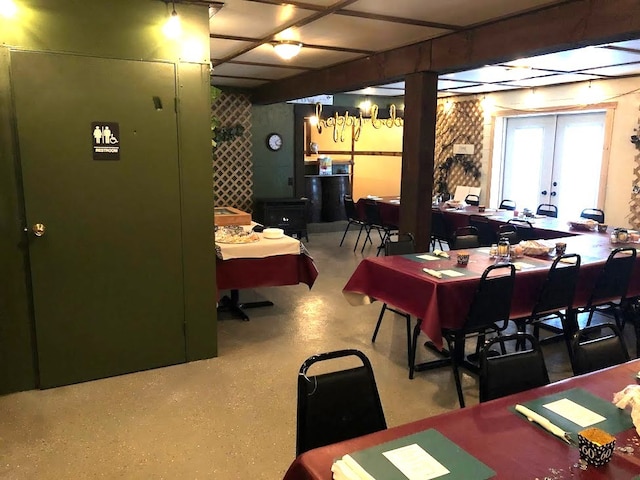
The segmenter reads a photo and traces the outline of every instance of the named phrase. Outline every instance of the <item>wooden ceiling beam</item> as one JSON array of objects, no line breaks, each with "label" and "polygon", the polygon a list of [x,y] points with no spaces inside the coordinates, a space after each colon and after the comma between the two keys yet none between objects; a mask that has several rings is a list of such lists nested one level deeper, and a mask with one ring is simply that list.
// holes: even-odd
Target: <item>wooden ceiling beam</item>
[{"label": "wooden ceiling beam", "polygon": [[254,103],[266,104],[323,94],[342,92],[403,79],[405,75],[420,72],[431,71],[440,74],[464,70],[535,55],[560,51],[573,48],[640,37],[640,3],[636,0],[576,0],[512,17],[433,39],[329,67],[321,70],[298,75],[256,88],[251,97]]}]

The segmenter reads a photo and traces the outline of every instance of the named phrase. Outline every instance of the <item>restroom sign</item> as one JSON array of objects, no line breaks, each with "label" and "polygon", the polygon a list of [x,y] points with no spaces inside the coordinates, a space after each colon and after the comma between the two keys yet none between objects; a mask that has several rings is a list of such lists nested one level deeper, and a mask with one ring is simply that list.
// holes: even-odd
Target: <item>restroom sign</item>
[{"label": "restroom sign", "polygon": [[93,160],[120,160],[119,129],[119,123],[115,122],[92,122],[91,126],[93,147]]}]

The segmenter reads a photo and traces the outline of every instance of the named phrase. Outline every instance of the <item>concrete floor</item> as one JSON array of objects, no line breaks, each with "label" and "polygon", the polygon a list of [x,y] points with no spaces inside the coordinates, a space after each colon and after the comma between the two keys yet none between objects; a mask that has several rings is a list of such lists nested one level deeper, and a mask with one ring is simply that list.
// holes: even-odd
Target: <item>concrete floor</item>
[{"label": "concrete floor", "polygon": [[[275,302],[275,306],[247,311],[252,319],[248,323],[222,316],[219,322],[219,354],[218,358],[48,390],[23,392],[0,397],[0,479],[83,479],[87,478],[164,479],[281,479],[295,455],[296,378],[301,362],[314,353],[346,348],[358,348],[368,356],[373,365],[389,427],[457,408],[455,389],[449,368],[417,373],[414,380],[407,379],[405,322],[387,314],[375,345],[370,342],[380,304],[352,308],[344,299],[340,291],[363,255],[351,252],[356,233],[350,234],[342,248],[337,247],[343,231],[311,233],[307,245],[321,273],[311,291],[303,285],[243,291],[240,298],[244,301],[267,297]],[[566,353],[559,344],[545,346],[545,356],[552,381],[571,376]],[[477,382],[472,376],[463,375],[467,404],[477,404]],[[632,345],[632,328],[627,328],[628,345]],[[418,361],[431,355],[421,348]],[[375,249],[368,248],[364,255],[375,255]]]}]

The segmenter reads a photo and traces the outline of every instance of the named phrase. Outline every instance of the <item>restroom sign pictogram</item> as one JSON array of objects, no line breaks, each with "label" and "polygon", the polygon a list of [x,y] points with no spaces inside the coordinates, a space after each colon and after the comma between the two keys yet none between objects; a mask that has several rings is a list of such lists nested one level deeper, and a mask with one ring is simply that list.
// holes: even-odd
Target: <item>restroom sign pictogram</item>
[{"label": "restroom sign pictogram", "polygon": [[120,160],[119,127],[119,123],[115,122],[92,122],[91,126],[93,147],[93,160]]}]

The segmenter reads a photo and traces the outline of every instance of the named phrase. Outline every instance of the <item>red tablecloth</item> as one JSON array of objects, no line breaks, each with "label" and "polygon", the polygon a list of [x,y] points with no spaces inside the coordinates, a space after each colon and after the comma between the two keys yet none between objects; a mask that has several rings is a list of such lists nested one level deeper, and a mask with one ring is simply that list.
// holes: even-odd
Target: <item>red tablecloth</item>
[{"label": "red tablecloth", "polygon": [[[441,329],[462,327],[482,272],[495,261],[490,259],[485,249],[470,249],[471,256],[468,267],[459,271],[465,272],[465,276],[450,278],[445,276],[441,279],[435,278],[423,272],[423,268],[438,270],[456,268],[455,252],[451,252],[451,258],[420,262],[403,256],[366,258],[362,260],[343,289],[343,293],[349,302],[355,305],[369,303],[375,299],[395,306],[422,320],[421,329],[429,337],[436,347],[441,349],[443,345]],[[599,273],[612,248],[607,236],[572,236],[563,239],[567,244],[567,253],[580,253],[582,261],[574,306],[585,306]],[[511,312],[511,318],[520,318],[529,315],[552,262],[552,258],[543,259],[524,257],[520,261],[531,264],[533,268],[524,268],[517,272]],[[640,259],[638,259],[629,290],[629,295],[640,295]]]},{"label": "red tablecloth", "polygon": [[293,462],[283,480],[332,480],[331,464],[346,454],[376,445],[424,430],[433,428],[497,472],[495,479],[524,480],[551,478],[594,480],[601,479],[629,480],[639,474],[640,450],[637,446],[638,434],[632,429],[617,434],[617,446],[636,445],[635,451],[631,454],[617,454],[606,466],[597,468],[590,466],[583,471],[573,467],[580,457],[577,450],[508,409],[516,404],[572,388],[580,387],[604,399],[611,399],[613,394],[634,382],[635,375],[640,368],[640,359],[626,364],[553,384],[471,407],[454,411],[361,437],[312,450],[301,455]]},{"label": "red tablecloth", "polygon": [[274,286],[294,285],[300,283],[305,283],[311,288],[318,275],[318,271],[311,257],[305,254],[298,255],[280,255],[263,258],[243,258],[227,260],[217,259],[216,270],[217,285],[219,290],[234,289],[243,289]]}]

